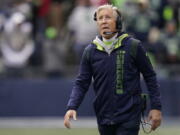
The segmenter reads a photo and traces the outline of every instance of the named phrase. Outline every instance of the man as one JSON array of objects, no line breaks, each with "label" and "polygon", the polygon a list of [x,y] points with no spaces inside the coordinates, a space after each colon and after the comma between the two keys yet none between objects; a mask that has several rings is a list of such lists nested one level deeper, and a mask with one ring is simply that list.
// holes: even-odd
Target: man
[{"label": "man", "polygon": [[134,39],[127,34],[122,32],[122,26],[121,13],[117,9],[111,5],[103,5],[99,7],[95,13],[94,18],[97,22],[98,27],[100,35],[95,38],[91,44],[87,46],[82,57],[79,74],[77,78],[71,94],[70,99],[67,106],[67,111],[64,118],[64,125],[68,128],[70,128],[70,118],[76,120],[76,116],[77,110],[83,99],[85,94],[87,91],[93,77],[93,83],[95,94],[94,108],[97,118],[98,128],[101,135],[138,135],[141,113],[142,108],[141,103],[140,73],[142,73],[145,79],[148,88],[151,101],[151,110],[149,114],[149,119],[152,123],[152,130],[154,130],[160,125],[161,121],[161,111],[160,94],[158,89],[158,85],[156,79],[156,75],[146,54],[140,42]]}]

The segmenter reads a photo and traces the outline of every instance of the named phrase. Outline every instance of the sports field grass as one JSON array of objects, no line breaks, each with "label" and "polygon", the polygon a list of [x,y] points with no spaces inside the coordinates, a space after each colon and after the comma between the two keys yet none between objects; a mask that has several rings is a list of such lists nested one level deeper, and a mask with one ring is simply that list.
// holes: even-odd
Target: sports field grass
[{"label": "sports field grass", "polygon": [[[61,128],[0,128],[0,135],[99,135],[97,129],[93,128],[76,128],[68,130],[69,129]],[[165,127],[161,128],[156,131],[151,133],[150,135],[180,135],[180,128],[176,127],[168,127],[164,128]],[[141,131],[140,131],[139,135],[147,135]]]},{"label": "sports field grass", "polygon": [[[98,132],[95,118],[80,118],[76,121],[72,121],[72,129],[68,129],[64,128],[63,122],[63,118],[1,118],[0,121],[0,135],[99,135]],[[180,135],[180,121],[179,117],[174,117],[176,118],[164,118],[164,119],[160,128],[159,128],[154,132],[152,132],[148,135]],[[139,135],[146,135],[141,128]]]}]

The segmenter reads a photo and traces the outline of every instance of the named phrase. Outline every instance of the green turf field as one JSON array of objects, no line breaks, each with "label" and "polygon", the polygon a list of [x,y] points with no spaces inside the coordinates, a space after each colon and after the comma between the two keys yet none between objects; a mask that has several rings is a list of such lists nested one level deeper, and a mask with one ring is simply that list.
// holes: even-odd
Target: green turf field
[{"label": "green turf field", "polygon": [[[69,129],[59,128],[60,129],[56,128],[1,128],[0,131],[0,135],[98,135],[98,133],[97,129],[91,128],[76,128],[68,130]],[[172,127],[168,127],[170,128],[161,128],[156,131],[151,133],[150,135],[180,135],[180,128],[176,127],[178,128]],[[141,130],[139,134],[140,135],[145,135]]]}]

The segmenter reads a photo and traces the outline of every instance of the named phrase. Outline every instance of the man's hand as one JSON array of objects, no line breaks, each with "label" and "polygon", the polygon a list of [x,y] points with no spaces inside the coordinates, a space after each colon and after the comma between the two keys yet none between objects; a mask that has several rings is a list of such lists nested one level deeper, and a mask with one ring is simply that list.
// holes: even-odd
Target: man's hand
[{"label": "man's hand", "polygon": [[155,130],[156,128],[160,126],[162,118],[161,113],[161,111],[160,110],[156,110],[154,109],[149,112],[148,121],[151,121],[152,123],[152,125],[151,130]]},{"label": "man's hand", "polygon": [[73,118],[75,120],[77,120],[76,116],[77,118],[77,112],[74,110],[68,110],[65,115],[64,118],[64,126],[67,128],[71,128],[70,119]]}]

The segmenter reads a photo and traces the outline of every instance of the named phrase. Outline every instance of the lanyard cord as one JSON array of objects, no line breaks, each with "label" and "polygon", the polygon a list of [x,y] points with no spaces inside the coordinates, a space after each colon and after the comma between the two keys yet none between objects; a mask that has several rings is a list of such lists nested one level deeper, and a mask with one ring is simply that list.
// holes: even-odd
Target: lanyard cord
[{"label": "lanyard cord", "polygon": [[[144,112],[142,112],[142,120],[140,121],[141,125],[142,128],[144,133],[146,134],[150,134],[152,131],[151,126],[152,128],[152,124],[149,123],[145,121],[144,114]],[[144,128],[148,126],[149,126],[150,126],[150,130]]]},{"label": "lanyard cord", "polygon": [[[152,131],[151,126],[152,128],[152,124],[149,123],[145,121],[145,118],[144,113],[147,107],[147,96],[148,95],[144,94],[140,96],[143,96],[141,97],[142,99],[142,103],[143,101],[142,106],[142,111],[141,112],[142,116],[142,120],[140,122],[144,133],[146,134],[150,134]],[[151,128],[148,130],[144,128],[147,127],[148,126]]]}]

